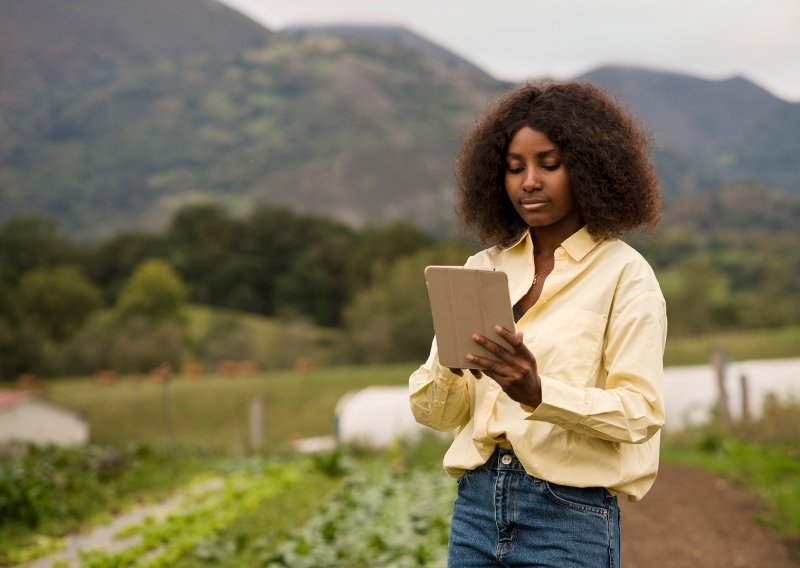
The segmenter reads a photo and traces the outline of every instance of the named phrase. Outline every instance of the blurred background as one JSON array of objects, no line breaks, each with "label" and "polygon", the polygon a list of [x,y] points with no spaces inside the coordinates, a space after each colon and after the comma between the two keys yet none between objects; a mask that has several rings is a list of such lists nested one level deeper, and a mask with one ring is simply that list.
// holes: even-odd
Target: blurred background
[{"label": "blurred background", "polygon": [[[427,264],[460,264],[479,247],[455,224],[452,162],[460,137],[491,100],[522,79],[548,78],[588,80],[609,90],[650,128],[665,201],[665,216],[656,232],[627,238],[656,269],[668,306],[666,463],[697,465],[740,481],[767,503],[766,523],[789,559],[800,538],[800,222],[800,4],[792,0],[669,3],[510,0],[495,8],[481,2],[268,2],[257,0],[0,0],[0,443],[0,564],[120,566],[152,561],[154,565],[441,566],[453,489],[438,470],[447,439],[423,436],[408,422],[404,383],[427,355],[433,333],[422,271]],[[125,524],[137,544],[111,545],[106,540],[70,545],[62,537],[143,502],[177,498],[200,479],[207,509],[172,504],[185,515],[159,542],[135,520]],[[716,552],[719,565],[696,559],[686,566],[745,565],[724,556],[732,547],[723,543]],[[381,508],[383,532],[358,532]]]}]

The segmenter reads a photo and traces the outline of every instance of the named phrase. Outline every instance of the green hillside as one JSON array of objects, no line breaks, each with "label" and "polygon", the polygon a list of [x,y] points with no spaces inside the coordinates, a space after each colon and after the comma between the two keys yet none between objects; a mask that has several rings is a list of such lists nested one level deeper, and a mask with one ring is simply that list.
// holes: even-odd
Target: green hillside
[{"label": "green hillside", "polygon": [[257,203],[283,203],[357,224],[405,217],[434,230],[451,217],[448,201],[453,152],[459,133],[500,84],[487,76],[458,64],[427,58],[400,43],[380,44],[369,38],[341,39],[309,36],[301,39],[276,38],[263,48],[246,50],[226,58],[211,55],[140,62],[117,67],[95,80],[53,91],[25,117],[4,115],[6,131],[2,139],[2,219],[26,211],[40,211],[62,219],[70,232],[95,236],[133,225],[151,228],[163,227],[176,209],[188,202],[213,199],[233,211],[246,211]]},{"label": "green hillside", "polygon": [[663,224],[667,227],[683,227],[690,230],[697,236],[707,237],[715,234],[757,232],[776,235],[785,234],[797,234],[798,220],[800,220],[800,194],[753,184],[739,184],[726,187],[722,190],[708,192],[673,200],[666,209]]},{"label": "green hillside", "polygon": [[605,66],[579,77],[604,87],[617,94],[654,131],[657,145],[656,162],[670,196],[717,188],[721,184],[750,181],[800,192],[800,177],[797,166],[800,155],[800,140],[796,134],[800,125],[800,103],[789,103],[777,97],[743,77],[738,76],[722,80],[707,80],[675,73],[629,67]]},{"label": "green hillside", "polygon": [[657,134],[658,142],[665,146],[681,149],[688,154],[713,152],[716,147],[729,136],[741,131],[743,123],[751,123],[775,110],[789,104],[742,77],[737,77],[717,81],[688,76],[683,74],[620,66],[603,66],[579,77],[602,86],[619,94],[636,114],[646,121]]},{"label": "green hillside", "polygon": [[235,53],[247,48],[263,45],[269,34],[268,30],[227,7],[212,0],[83,0],[66,2],[57,0],[0,0],[0,100],[6,109],[11,103],[22,109],[45,101],[31,101],[30,97],[39,95],[42,89],[63,83],[83,83],[93,74],[146,59],[158,59],[213,54]]},{"label": "green hillside", "polygon": [[[211,0],[140,0],[0,1],[0,223],[23,213],[38,212],[57,218],[72,236],[97,239],[127,228],[163,229],[176,210],[189,203],[212,201],[234,214],[244,214],[263,204],[282,204],[356,225],[407,219],[436,235],[452,234],[452,159],[460,136],[489,100],[509,86],[456,55],[403,28],[342,26],[269,31]],[[641,69],[605,67],[581,77],[614,89],[655,132],[658,146],[654,156],[668,198],[712,190],[725,183],[750,181],[800,192],[800,173],[796,170],[798,104],[787,103],[740,77],[720,82]]]}]

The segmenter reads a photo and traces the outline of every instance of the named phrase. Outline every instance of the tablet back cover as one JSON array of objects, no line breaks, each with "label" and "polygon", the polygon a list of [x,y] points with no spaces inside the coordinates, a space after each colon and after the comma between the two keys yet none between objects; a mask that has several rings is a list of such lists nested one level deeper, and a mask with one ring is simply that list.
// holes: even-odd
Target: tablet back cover
[{"label": "tablet back cover", "polygon": [[476,368],[475,364],[466,360],[466,354],[471,353],[496,360],[495,356],[473,341],[471,336],[477,332],[502,345],[510,347],[494,330],[494,326],[499,324],[513,331],[515,327],[509,295],[507,275],[501,271],[486,269],[467,268],[459,266],[428,266],[425,273],[440,363],[445,366],[455,368]]}]

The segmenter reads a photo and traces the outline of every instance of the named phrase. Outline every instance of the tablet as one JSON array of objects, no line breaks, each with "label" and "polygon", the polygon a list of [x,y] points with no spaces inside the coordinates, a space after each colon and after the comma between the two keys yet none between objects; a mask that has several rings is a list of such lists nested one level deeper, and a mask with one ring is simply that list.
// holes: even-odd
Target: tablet
[{"label": "tablet", "polygon": [[439,359],[442,365],[453,368],[479,368],[465,358],[468,353],[496,360],[494,355],[472,340],[472,334],[478,333],[510,349],[509,344],[494,331],[494,325],[501,325],[513,331],[515,327],[506,273],[500,270],[473,268],[458,266],[429,266],[424,270],[430,301]]}]

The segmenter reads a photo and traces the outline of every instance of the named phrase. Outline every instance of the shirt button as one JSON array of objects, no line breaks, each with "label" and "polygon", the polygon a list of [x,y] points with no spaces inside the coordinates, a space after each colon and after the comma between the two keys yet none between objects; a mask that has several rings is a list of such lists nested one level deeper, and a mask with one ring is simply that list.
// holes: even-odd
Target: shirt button
[{"label": "shirt button", "polygon": [[512,457],[509,455],[507,454],[502,456],[501,461],[504,465],[509,465],[512,461]]}]

